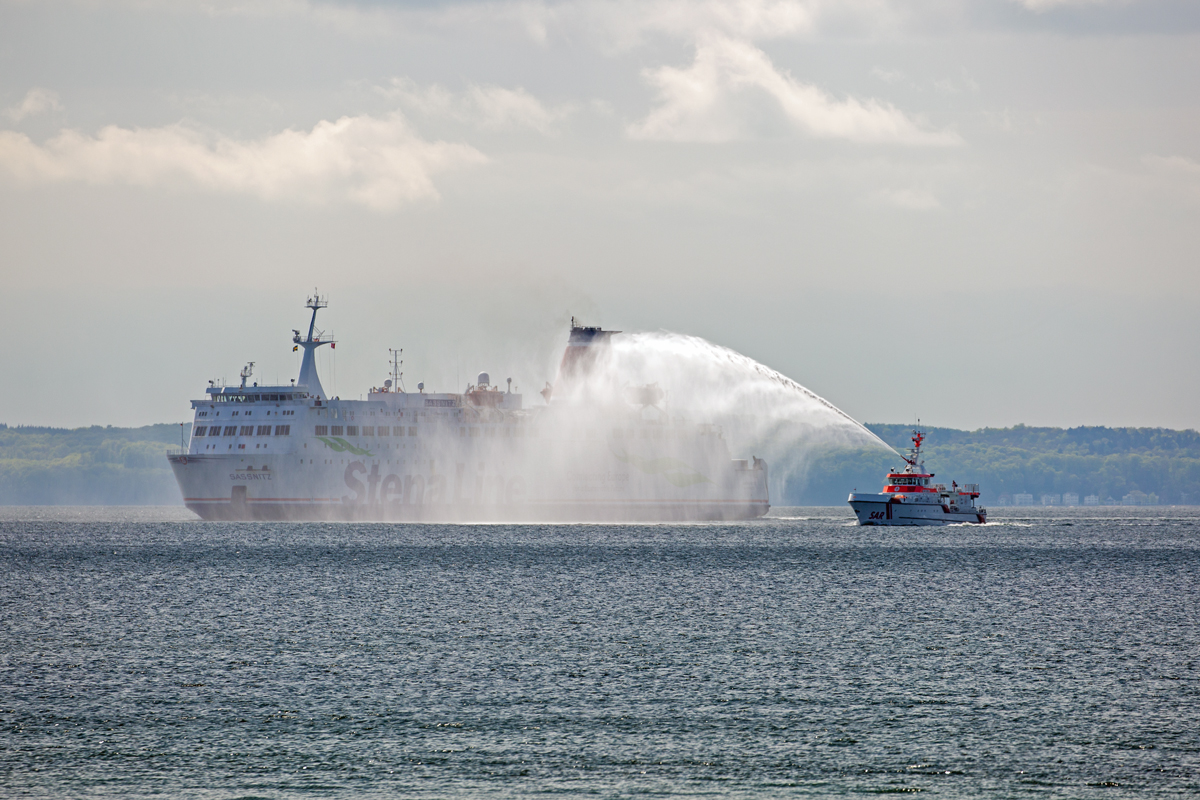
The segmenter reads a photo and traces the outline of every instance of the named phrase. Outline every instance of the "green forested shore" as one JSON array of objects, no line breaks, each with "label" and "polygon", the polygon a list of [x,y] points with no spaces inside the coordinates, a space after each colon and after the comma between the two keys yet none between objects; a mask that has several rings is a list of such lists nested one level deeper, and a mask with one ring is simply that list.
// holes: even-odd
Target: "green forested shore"
[{"label": "green forested shore", "polygon": [[[1080,427],[1067,429],[1018,426],[1007,428],[985,428],[973,431],[926,427],[926,465],[942,482],[979,483],[984,505],[1011,500],[1019,495],[1031,495],[1036,505],[1044,494],[1061,499],[1067,493],[1098,497],[1101,504],[1129,499],[1136,503],[1200,504],[1200,433],[1159,428]],[[787,499],[798,504],[844,503],[849,490],[880,491],[885,469],[903,466],[899,458],[876,448],[831,448],[815,450],[802,469],[788,479]],[[911,425],[869,424],[868,429],[902,452],[910,445]]]},{"label": "green forested shore", "polygon": [[[1038,428],[1019,425],[1011,428],[985,428],[973,431],[928,427],[926,464],[941,480],[980,483],[983,504],[994,504],[1024,494],[1040,504],[1041,495],[1097,496],[1101,503],[1126,499],[1164,504],[1200,504],[1200,433],[1157,428]],[[181,429],[177,423],[135,428],[93,427],[73,429],[0,426],[0,504],[178,504],[181,498],[165,458],[166,449],[180,444]],[[815,448],[804,458],[801,468],[788,475],[783,496],[771,498],[775,505],[841,505],[851,490],[879,491],[886,470],[900,466],[899,458],[879,448]],[[909,445],[910,425],[872,424],[867,427],[899,451]]]},{"label": "green forested shore", "polygon": [[[93,427],[70,429],[39,427],[9,427],[0,423],[0,505],[81,505],[180,504],[182,499],[165,457],[168,448],[180,446],[181,425],[161,424],[135,428]],[[183,435],[190,435],[190,423],[183,426]]]}]

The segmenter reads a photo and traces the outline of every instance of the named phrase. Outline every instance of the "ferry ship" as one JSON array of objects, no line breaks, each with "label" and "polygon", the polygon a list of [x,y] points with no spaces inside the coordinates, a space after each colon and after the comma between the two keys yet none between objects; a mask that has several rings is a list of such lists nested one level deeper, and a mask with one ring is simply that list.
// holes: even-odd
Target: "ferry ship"
[{"label": "ferry ship", "polygon": [[293,330],[293,350],[304,350],[298,377],[287,385],[261,386],[252,382],[253,362],[243,369],[238,387],[210,383],[203,398],[191,401],[194,415],[190,441],[168,457],[186,506],[205,520],[523,521],[720,520],[756,518],[768,512],[767,464],[759,458],[733,459],[719,426],[685,421],[664,408],[664,392],[656,386],[621,386],[619,376],[606,374],[602,357],[616,332],[573,324],[554,385],[547,383],[537,408],[527,408],[509,378],[503,390],[484,372],[461,394],[403,390],[395,357],[392,377],[359,401],[328,397],[317,374],[317,349],[337,344],[316,327],[317,312],[329,304],[316,294],[304,306],[312,312],[306,336]]},{"label": "ferry ship", "polygon": [[939,525],[955,523],[986,523],[986,509],[974,504],[980,493],[977,484],[959,485],[954,481],[948,490],[944,484],[931,484],[935,473],[927,472],[920,449],[926,434],[920,430],[914,430],[912,438],[913,445],[905,459],[905,467],[898,472],[889,473],[881,494],[851,493],[848,499],[860,525]]}]

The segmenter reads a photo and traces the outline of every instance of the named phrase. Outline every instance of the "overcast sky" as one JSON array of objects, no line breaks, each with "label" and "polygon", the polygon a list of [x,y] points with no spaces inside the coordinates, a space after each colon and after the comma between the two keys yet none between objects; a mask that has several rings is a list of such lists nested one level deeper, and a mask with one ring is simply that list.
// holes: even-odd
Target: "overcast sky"
[{"label": "overcast sky", "polygon": [[1200,4],[1192,0],[823,0],[330,3],[300,0],[0,2],[0,259],[8,324],[0,421],[13,425],[140,424],[190,419],[188,400],[253,359],[262,381],[295,377],[289,331],[305,322],[304,297],[317,285],[331,300],[322,322],[340,341],[324,366],[325,388],[351,398],[387,377],[388,347],[405,348],[405,382],[451,391],[485,369],[533,394],[551,374],[571,314],[607,328],[684,331],[736,349],[796,379],[860,420],[970,427],[1023,424],[1200,427]]}]

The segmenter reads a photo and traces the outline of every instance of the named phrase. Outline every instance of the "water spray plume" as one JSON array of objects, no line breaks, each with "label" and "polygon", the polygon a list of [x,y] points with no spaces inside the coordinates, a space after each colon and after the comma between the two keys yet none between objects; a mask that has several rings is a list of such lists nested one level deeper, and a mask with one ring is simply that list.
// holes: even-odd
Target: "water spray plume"
[{"label": "water spray plume", "polygon": [[771,497],[783,499],[789,479],[803,478],[815,450],[831,448],[877,448],[898,455],[897,451],[842,410],[794,380],[742,354],[694,336],[666,332],[628,333],[614,338],[609,353],[609,372],[632,386],[655,384],[666,393],[666,405],[672,414],[684,415],[694,422],[711,422],[722,426],[734,452],[751,452],[766,459],[771,468]]}]

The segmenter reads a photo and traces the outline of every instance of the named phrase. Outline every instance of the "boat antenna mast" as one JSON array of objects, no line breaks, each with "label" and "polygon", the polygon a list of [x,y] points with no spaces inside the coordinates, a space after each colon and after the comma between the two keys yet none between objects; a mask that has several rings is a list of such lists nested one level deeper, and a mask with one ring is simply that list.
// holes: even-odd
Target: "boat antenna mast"
[{"label": "boat antenna mast", "polygon": [[252,376],[255,362],[250,361],[245,367],[243,367],[239,374],[241,379],[240,389],[246,389],[247,380]]},{"label": "boat antenna mast", "polygon": [[303,348],[304,353],[297,384],[305,387],[308,393],[319,398],[324,398],[324,391],[317,373],[315,353],[320,346],[328,344],[334,350],[336,343],[332,336],[325,338],[325,333],[315,328],[317,311],[328,306],[327,298],[314,289],[314,294],[308,298],[305,307],[312,311],[307,337],[303,337],[300,330],[293,329],[293,352]]},{"label": "boat antenna mast", "polygon": [[920,448],[927,434],[921,429],[919,419],[917,425],[913,432],[911,439],[913,446],[910,450],[911,455],[904,457],[905,461],[910,465],[918,468],[920,459]]}]

